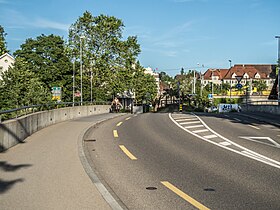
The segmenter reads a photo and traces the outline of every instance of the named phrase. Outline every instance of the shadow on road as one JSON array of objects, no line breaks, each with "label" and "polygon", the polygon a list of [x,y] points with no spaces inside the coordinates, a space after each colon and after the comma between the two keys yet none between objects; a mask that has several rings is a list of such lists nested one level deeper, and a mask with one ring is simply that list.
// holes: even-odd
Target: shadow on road
[{"label": "shadow on road", "polygon": [[23,182],[25,180],[21,178],[19,179],[18,179],[10,181],[5,181],[1,179],[0,180],[0,194],[2,194],[11,189],[15,184],[19,182]]},{"label": "shadow on road", "polygon": [[22,168],[24,168],[32,166],[31,164],[24,164],[14,165],[10,164],[5,161],[0,161],[0,170],[7,172],[12,172],[18,170]]}]

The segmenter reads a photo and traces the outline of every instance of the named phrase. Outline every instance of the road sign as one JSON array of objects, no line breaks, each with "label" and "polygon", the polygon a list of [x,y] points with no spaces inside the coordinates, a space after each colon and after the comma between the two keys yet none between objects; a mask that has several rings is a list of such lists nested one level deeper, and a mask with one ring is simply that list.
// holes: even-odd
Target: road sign
[{"label": "road sign", "polygon": [[241,80],[242,80],[243,76],[235,76],[235,77],[238,82],[239,84]]},{"label": "road sign", "polygon": [[61,87],[52,87],[52,100],[54,100],[61,101]]},{"label": "road sign", "polygon": [[236,88],[241,89],[243,87],[242,84],[238,83],[236,86]]},{"label": "road sign", "polygon": [[208,99],[213,99],[213,95],[212,94],[208,94]]}]

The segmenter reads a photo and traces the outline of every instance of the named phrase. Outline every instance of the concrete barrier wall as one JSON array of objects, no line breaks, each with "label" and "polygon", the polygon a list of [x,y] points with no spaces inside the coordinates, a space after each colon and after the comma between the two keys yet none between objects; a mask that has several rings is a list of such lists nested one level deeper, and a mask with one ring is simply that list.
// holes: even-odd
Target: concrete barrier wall
[{"label": "concrete barrier wall", "polygon": [[19,118],[11,120],[6,121],[0,124],[0,152],[6,150],[11,147],[19,143],[23,143],[26,138],[37,131],[50,125],[75,118],[104,113],[109,113],[110,105],[93,105],[91,106],[80,106],[70,107],[52,110],[35,113]]},{"label": "concrete barrier wall", "polygon": [[280,115],[280,106],[274,105],[248,105],[244,105],[243,107],[242,105],[242,110],[247,111],[245,110],[252,112],[263,112],[276,114]]}]

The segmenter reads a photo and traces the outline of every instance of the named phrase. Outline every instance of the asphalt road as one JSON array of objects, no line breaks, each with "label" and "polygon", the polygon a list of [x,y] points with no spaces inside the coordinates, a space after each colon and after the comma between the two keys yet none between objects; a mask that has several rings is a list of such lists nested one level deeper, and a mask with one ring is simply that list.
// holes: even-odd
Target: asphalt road
[{"label": "asphalt road", "polygon": [[202,114],[194,115],[184,114],[148,113],[149,114],[124,116],[100,124],[90,130],[85,139],[85,147],[86,155],[92,167],[98,172],[98,176],[111,192],[116,199],[129,209],[254,209],[280,209],[280,154],[278,145],[280,132],[279,128],[263,124],[233,113],[229,115]]}]

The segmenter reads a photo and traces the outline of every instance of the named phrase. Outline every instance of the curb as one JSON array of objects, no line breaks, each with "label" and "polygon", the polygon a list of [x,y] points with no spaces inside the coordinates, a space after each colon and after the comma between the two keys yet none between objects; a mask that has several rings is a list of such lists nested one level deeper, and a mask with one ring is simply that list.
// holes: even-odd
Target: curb
[{"label": "curb", "polygon": [[123,115],[119,115],[117,116],[113,116],[106,119],[101,120],[96,122],[83,130],[79,136],[78,141],[78,151],[80,160],[85,171],[88,175],[92,182],[96,187],[102,196],[109,205],[113,210],[124,210],[124,209],[116,200],[109,191],[104,185],[98,177],[97,174],[92,168],[89,163],[87,159],[83,148],[84,144],[83,140],[85,135],[89,129],[90,129],[94,126],[103,122],[117,117],[122,116]]},{"label": "curb", "polygon": [[242,115],[252,119],[257,120],[261,122],[264,122],[275,126],[279,128],[280,128],[280,123],[273,122],[268,120],[266,120],[262,118],[256,117],[246,114],[242,113],[237,113],[240,115]]}]

